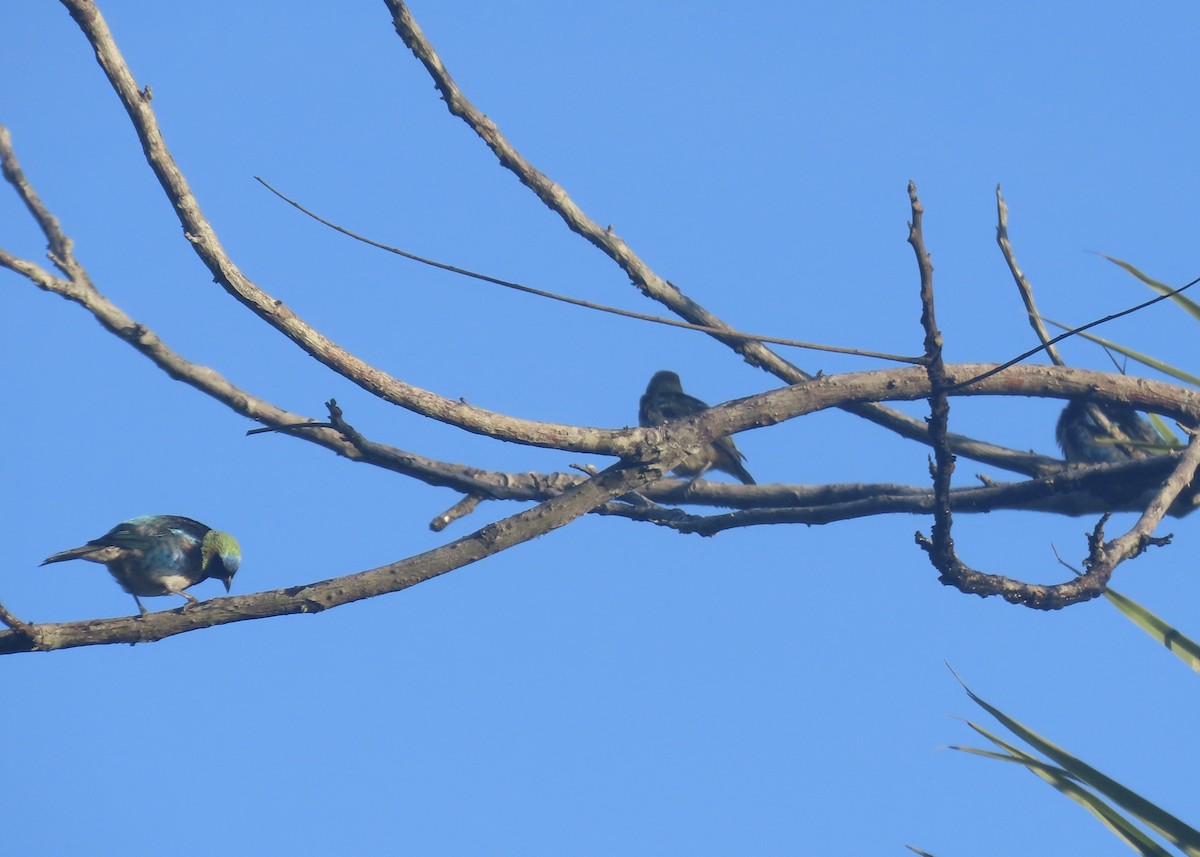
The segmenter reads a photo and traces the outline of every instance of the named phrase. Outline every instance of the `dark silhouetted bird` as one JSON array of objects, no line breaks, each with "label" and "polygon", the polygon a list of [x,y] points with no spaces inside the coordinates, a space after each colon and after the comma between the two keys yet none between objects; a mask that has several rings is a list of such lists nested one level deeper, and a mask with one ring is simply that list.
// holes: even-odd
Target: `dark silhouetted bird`
[{"label": "dark silhouetted bird", "polygon": [[[654,427],[667,422],[699,414],[708,409],[707,404],[683,392],[679,376],[672,371],[659,371],[651,379],[639,405],[639,424],[643,427]],[[748,485],[755,485],[755,481],[741,463],[744,458],[730,437],[721,437],[711,444],[693,453],[672,469],[675,474],[694,481],[711,469],[728,473]]]},{"label": "dark silhouetted bird", "polygon": [[[1063,410],[1056,427],[1056,438],[1067,462],[1089,464],[1121,462],[1148,457],[1155,454],[1156,450],[1144,448],[1148,444],[1163,445],[1163,440],[1150,422],[1129,406],[1099,403],[1082,399],[1073,399]],[[1089,409],[1096,408],[1111,424],[1112,430],[1101,425]]]},{"label": "dark silhouetted bird", "polygon": [[133,596],[142,616],[147,613],[138,596],[181,595],[191,604],[199,603],[185,589],[207,578],[219,579],[228,591],[241,559],[240,548],[234,537],[186,517],[167,515],[141,516],[118,524],[106,534],[79,547],[53,554],[44,561],[42,565],[76,559],[102,563],[126,592]]}]

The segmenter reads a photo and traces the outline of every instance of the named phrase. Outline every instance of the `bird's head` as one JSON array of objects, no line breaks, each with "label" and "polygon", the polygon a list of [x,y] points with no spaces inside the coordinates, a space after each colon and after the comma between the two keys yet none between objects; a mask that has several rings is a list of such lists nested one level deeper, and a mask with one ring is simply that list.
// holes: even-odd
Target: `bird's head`
[{"label": "bird's head", "polygon": [[208,577],[216,578],[224,584],[229,592],[232,580],[240,565],[241,559],[240,545],[232,535],[221,531],[211,530],[203,538],[201,549],[202,569]]},{"label": "bird's head", "polygon": [[646,391],[647,395],[651,395],[667,393],[682,393],[681,381],[679,375],[672,371],[663,370],[655,373],[652,377],[649,383]]}]

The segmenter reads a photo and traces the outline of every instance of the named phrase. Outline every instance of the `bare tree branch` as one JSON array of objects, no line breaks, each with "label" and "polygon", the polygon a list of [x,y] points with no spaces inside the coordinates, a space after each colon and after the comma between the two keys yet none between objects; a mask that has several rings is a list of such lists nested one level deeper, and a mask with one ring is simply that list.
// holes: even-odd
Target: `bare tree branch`
[{"label": "bare tree branch", "polygon": [[[619,516],[667,527],[683,533],[711,536],[727,530],[764,525],[789,524],[819,525],[885,514],[933,514],[936,500],[932,488],[881,484],[804,486],[779,485],[750,487],[721,483],[708,483],[725,497],[718,505],[734,506],[740,511],[704,516],[687,514],[676,508],[609,503],[594,513]],[[983,487],[952,489],[949,494],[950,509],[955,512],[974,513],[1006,509],[1078,516],[1118,511],[1143,511],[1177,462],[1171,454],[1135,461],[1066,470],[1055,476]],[[1189,491],[1171,506],[1168,514],[1181,518],[1193,512],[1200,497]],[[661,482],[642,490],[647,497],[665,500]],[[765,492],[770,496],[756,502],[740,502],[734,495]],[[681,496],[687,484],[680,482],[675,490]],[[812,498],[807,506],[798,498]],[[689,505],[697,502],[688,496]]]},{"label": "bare tree branch", "polygon": [[931,468],[934,493],[933,522],[930,539],[918,531],[915,540],[927,553],[933,566],[939,571],[941,583],[960,586],[958,576],[961,565],[956,558],[952,534],[952,513],[950,503],[951,478],[955,467],[955,459],[946,442],[946,436],[949,414],[948,384],[946,370],[942,359],[943,341],[936,322],[933,286],[933,266],[923,240],[923,208],[918,198],[915,185],[910,181],[908,186],[912,215],[909,227],[909,242],[914,251],[920,276],[921,324],[925,334],[924,341],[925,353],[928,360],[926,368],[930,384],[930,434],[933,442],[934,458]]},{"label": "bare tree branch", "polygon": [[[351,458],[362,459],[366,444],[357,447],[334,429],[307,427],[317,421],[278,408],[234,386],[212,369],[188,362],[166,346],[151,330],[134,321],[97,291],[80,267],[80,283],[56,278],[33,263],[0,251],[0,264],[26,276],[40,288],[65,296],[89,310],[109,330],[142,352],[167,373],[217,398],[236,412],[324,446]],[[1130,403],[1187,421],[1189,390],[1098,373],[1071,374],[1079,370],[1064,370],[1064,375],[1050,378],[1043,367],[1013,367],[1002,382],[980,382],[961,394],[1079,395],[1079,383],[1087,384],[1085,392],[1101,400],[1107,395],[1114,401]],[[872,384],[882,387],[875,395],[865,395],[851,384],[842,398],[843,381],[823,378],[786,389],[810,391],[818,396],[802,405],[797,399],[778,413],[769,407],[760,420],[751,408],[742,407],[743,420],[727,423],[714,417],[722,412],[719,407],[692,421],[713,422],[712,430],[700,433],[709,439],[757,425],[771,424],[829,406],[853,406],[864,402],[911,399],[923,396],[910,387],[920,370],[893,370],[897,383],[892,386],[892,372],[880,373]],[[556,439],[558,449],[579,450],[575,440],[584,437],[584,447],[607,448],[609,454],[632,455],[662,429],[601,430],[566,426],[571,431]],[[393,448],[372,448],[378,462],[388,461],[389,468],[411,473],[424,469],[426,477],[439,468],[402,453],[409,461],[402,469]],[[39,218],[52,246],[70,246],[69,240],[53,218]],[[21,186],[31,193],[9,144],[0,147],[6,175],[22,175]],[[1053,472],[1062,466],[1056,459],[1023,453],[1018,455],[1043,472]],[[960,378],[962,372],[980,374],[987,367],[965,364],[951,368]],[[1146,390],[1161,391],[1142,402],[1136,399],[1137,392]],[[763,395],[784,399],[798,395],[785,390]],[[874,373],[858,373],[838,378],[866,378]],[[1085,379],[1072,386],[1071,378]]]},{"label": "bare tree branch", "polygon": [[[73,258],[70,265],[83,282],[79,285],[52,276],[36,265],[0,252],[0,262],[30,278],[39,287],[74,300],[94,314],[104,327],[128,342],[174,378],[189,383],[239,413],[325,447],[352,460],[363,461],[437,485],[498,499],[543,500],[577,484],[579,478],[564,474],[507,474],[438,461],[367,440],[344,423],[338,428],[281,409],[231,384],[217,372],[182,359],[144,326],[136,323],[98,292]],[[743,508],[788,506],[792,509],[769,508],[740,518],[713,518],[690,531],[712,533],[733,525],[782,522],[824,522],[869,514],[925,511],[927,498],[916,495],[898,499],[891,487],[846,486],[845,490],[860,494],[853,500],[831,497],[829,489],[818,489],[819,501],[811,488],[791,486],[746,487],[711,483],[696,486],[684,496],[685,482],[662,480],[645,491],[652,499],[669,502],[709,503]],[[52,216],[39,217],[51,246],[70,246],[70,241]],[[0,153],[7,175],[22,175],[6,134]],[[1063,503],[1046,509],[1079,514],[1079,502],[1060,496]],[[1010,502],[1002,491],[996,493],[996,507],[980,502],[974,509],[999,508]],[[1051,471],[1062,467],[1056,459],[1039,457],[1042,470]],[[32,193],[32,187],[22,178],[23,197]],[[1093,504],[1084,502],[1082,511],[1094,511]],[[1160,400],[1157,408],[1168,413]]]},{"label": "bare tree branch", "polygon": [[[197,254],[228,293],[325,366],[386,401],[447,424],[505,441],[617,457],[618,462],[602,472],[584,464],[587,478],[570,474],[508,474],[431,460],[367,438],[348,422],[331,399],[328,423],[289,413],[236,387],[216,372],[185,360],[99,293],[73,254],[72,242],[20,169],[7,132],[0,128],[0,162],[3,172],[47,237],[52,259],[64,278],[0,249],[0,265],[78,304],[163,370],[276,431],[324,446],[346,457],[459,491],[464,498],[433,520],[436,530],[469,513],[485,499],[538,500],[540,505],[486,526],[440,548],[378,568],[287,589],[228,598],[147,616],[71,623],[28,624],[0,606],[0,654],[119,642],[145,642],[220,624],[324,609],[406,588],[553,530],[591,511],[702,534],[753,524],[826,521],[896,511],[934,513],[933,540],[923,543],[945,580],[964,590],[1050,610],[1095,595],[1119,562],[1165,540],[1150,535],[1164,514],[1190,512],[1195,494],[1179,499],[1200,462],[1200,445],[1193,440],[1183,455],[1094,469],[1065,471],[1057,459],[1002,448],[947,432],[949,396],[1012,395],[1089,399],[1133,405],[1200,425],[1200,394],[1171,385],[1061,367],[944,363],[934,312],[932,269],[922,236],[923,211],[912,183],[910,238],[920,268],[925,348],[918,367],[814,378],[726,324],[652,271],[611,229],[602,229],[574,204],[564,190],[523,159],[493,124],[465,99],[400,0],[386,0],[399,36],[430,73],[452,113],[464,120],[512,171],[575,231],[611,257],[644,293],[792,386],[725,403],[698,415],[651,428],[601,429],[525,420],[480,409],[409,385],[367,364],[322,335],[247,278],[226,254],[163,140],[146,89],[139,89],[96,6],[89,0],[62,0],[94,48],[98,61],[134,124],[145,154]],[[876,485],[811,486],[692,484],[662,478],[692,451],[729,434],[778,423],[831,407],[843,408],[934,447],[934,489]],[[1088,573],[1071,584],[1040,586],[974,571],[957,560],[950,535],[951,513],[1021,502],[1027,508],[1124,503],[1158,483],[1167,468],[1173,470],[1130,533],[1107,544],[1096,527]],[[1038,477],[1025,483],[956,490],[950,486],[956,453]],[[930,426],[878,403],[930,398]],[[740,511],[703,518],[661,504],[686,501],[727,505]],[[1008,246],[1009,267],[1020,274]],[[1126,475],[1139,480],[1116,485]]]},{"label": "bare tree branch", "polygon": [[1184,490],[1194,483],[1200,463],[1200,445],[1197,441],[1198,435],[1194,429],[1188,428],[1189,443],[1169,478],[1163,483],[1161,491],[1151,501],[1140,518],[1126,534],[1105,545],[1103,554],[1099,559],[1099,565],[1089,569],[1088,574],[1095,572],[1102,577],[1104,585],[1117,565],[1124,560],[1138,556],[1148,544],[1165,544],[1170,535],[1161,541],[1156,541],[1151,534]]},{"label": "bare tree branch", "polygon": [[[461,119],[494,151],[502,166],[511,171],[575,232],[612,258],[644,294],[661,303],[689,322],[719,331],[711,334],[748,361],[792,385],[814,377],[757,342],[746,342],[727,335],[734,332],[730,326],[681,292],[675,285],[662,278],[646,265],[611,228],[602,228],[573,202],[566,191],[529,163],[502,134],[496,124],[474,106],[461,91],[402,0],[385,0],[398,35],[429,73],[452,115]],[[1026,475],[1038,475],[1048,472],[1043,459],[950,433],[947,439],[954,453]],[[844,409],[910,439],[929,444],[928,427],[921,421],[871,402],[844,405]]]},{"label": "bare tree branch", "polygon": [[[744,485],[736,483],[679,480],[662,478],[640,490],[641,504],[611,503],[596,512],[667,526],[680,532],[712,535],[728,529],[765,524],[818,524],[884,514],[932,512],[932,488],[876,483],[805,485],[782,484]],[[975,513],[1009,508],[1077,516],[1112,511],[1141,511],[1172,467],[1170,457],[1157,456],[1128,462],[1069,468],[1062,464],[1054,475],[1017,483],[990,483],[985,487],[952,489],[950,499],[952,510]],[[514,473],[491,471],[430,459],[367,440],[346,421],[334,402],[330,403],[332,424],[359,451],[360,459],[438,486],[451,488],[467,495],[463,502],[434,519],[438,530],[471,511],[483,500],[545,500],[578,483],[583,478],[566,473]],[[665,507],[661,503],[727,507],[746,511],[726,515],[700,516]],[[1180,500],[1169,513],[1181,518],[1195,510],[1190,500]]]},{"label": "bare tree branch", "polygon": [[304,322],[280,300],[273,298],[242,273],[225,251],[165,143],[149,100],[139,88],[96,5],[89,0],[61,0],[94,48],[99,63],[134,125],[146,158],[171,203],[193,249],[215,278],[232,296],[318,361],[379,398],[433,419],[473,432],[517,443],[619,455],[625,451],[605,440],[610,434],[563,424],[518,419],[437,395],[401,381],[354,356]]},{"label": "bare tree branch", "polygon": [[24,622],[11,613],[6,607],[0,604],[0,622],[7,626],[15,636],[25,638],[32,647],[36,648],[44,644],[44,640],[40,631],[39,626]]},{"label": "bare tree branch", "polygon": [[468,494],[445,512],[437,516],[430,522],[429,529],[435,532],[442,532],[450,523],[471,513],[482,501],[484,497],[478,494]]},{"label": "bare tree branch", "polygon": [[313,613],[379,595],[396,592],[467,565],[561,527],[607,501],[655,478],[654,471],[627,465],[617,465],[537,506],[486,526],[469,535],[438,548],[382,567],[305,585],[242,596],[217,598],[192,606],[138,616],[65,623],[44,623],[0,633],[0,654],[59,649],[102,644],[151,642],[182,633],[241,621],[301,613]]},{"label": "bare tree branch", "polygon": [[63,231],[57,219],[43,203],[30,182],[26,178],[14,155],[10,133],[7,128],[0,126],[0,166],[0,172],[15,190],[48,240],[48,255],[59,270],[73,281],[90,285],[86,273],[76,262],[73,252],[73,244]]},{"label": "bare tree branch", "polygon": [[1193,481],[1200,461],[1200,446],[1193,437],[1186,452],[1178,458],[1175,469],[1139,520],[1127,534],[1110,542],[1104,542],[1103,527],[1108,515],[1103,516],[1089,540],[1090,554],[1084,574],[1063,583],[1046,585],[1023,583],[1002,575],[981,573],[964,565],[956,557],[950,556],[956,586],[962,591],[986,597],[997,594],[1009,602],[1044,610],[1058,609],[1095,598],[1103,593],[1116,567],[1122,562],[1140,555],[1147,546],[1168,544],[1171,536],[1155,537],[1150,534],[1182,490]]},{"label": "bare tree branch", "polygon": [[1006,370],[1068,338],[1111,321],[1139,312],[1162,301],[1174,298],[1200,282],[1200,276],[1183,285],[1129,308],[1105,316],[1068,330],[1054,337],[1047,342],[994,366],[979,376],[961,380],[956,386],[968,386]]},{"label": "bare tree branch", "polygon": [[1053,342],[1043,322],[1035,302],[1032,288],[1016,259],[1008,234],[1008,209],[999,184],[996,188],[997,210],[997,242],[1012,275],[1026,309],[1028,319],[1038,339],[1042,344],[1048,356],[1055,365],[1062,366],[1066,365]]},{"label": "bare tree branch", "polygon": [[[165,144],[144,91],[139,89],[96,6],[87,0],[62,0],[93,46],[101,66],[133,122],[147,159],[174,207],[193,249],[228,292],[315,358],[358,385],[388,401],[415,412],[475,432],[510,441],[582,452],[622,455],[625,451],[603,434],[568,425],[522,420],[475,407],[411,386],[359,360],[323,336],[244,276],[225,252]],[[507,165],[565,218],[572,228],[610,253],[642,288],[691,322],[726,331],[730,328],[652,273],[617,237],[586,218],[570,201],[564,191],[521,159],[490,122],[463,98],[402,4],[390,1],[398,32],[411,38],[410,48],[429,68],[453,111],[459,109]],[[1023,474],[1047,473],[1045,459],[954,435],[949,438],[955,452]],[[857,403],[848,409],[914,439],[927,443],[927,429],[922,422],[871,403]],[[809,376],[755,342],[739,347],[734,343],[735,350],[790,382],[802,381]]]},{"label": "bare tree branch", "polygon": [[[1047,355],[1055,365],[1063,366],[1067,365],[1056,347],[1057,339],[1051,337],[1037,308],[1032,286],[1018,264],[1008,236],[1007,225],[1008,209],[999,184],[996,189],[998,222],[997,229],[997,242],[1007,263],[1025,307],[1028,320]],[[1119,438],[1124,436],[1120,429],[1115,427],[1102,408],[1089,401],[1087,408],[1090,417],[1103,433],[1109,436]]]},{"label": "bare tree branch", "polygon": [[[0,264],[26,276],[40,288],[70,298],[93,314],[104,327],[131,345],[170,375],[217,399],[236,412],[290,434],[321,445],[351,459],[368,461],[392,470],[469,493],[489,488],[488,482],[506,481],[505,499],[537,499],[571,485],[573,477],[558,473],[549,484],[538,485],[534,476],[526,488],[516,486],[508,474],[498,479],[477,478],[487,471],[439,462],[359,438],[357,445],[333,428],[315,427],[316,419],[288,412],[233,385],[212,369],[184,360],[141,323],[137,323],[97,291],[84,274],[82,284],[55,277],[34,264],[0,250]],[[1159,383],[1067,368],[1052,374],[1048,367],[1024,366],[1008,369],[1002,382],[990,378],[956,394],[1047,395],[1066,397],[1088,394],[1097,399],[1130,404],[1188,421],[1194,405],[1192,391]],[[921,370],[910,369],[823,378],[768,395],[773,409],[775,401],[797,396],[802,389],[815,397],[797,408],[795,401],[766,420],[745,419],[737,423],[720,422],[710,436],[743,430],[758,422],[765,425],[831,406],[852,406],[859,402],[915,399],[927,394],[915,385]],[[620,454],[632,454],[662,429],[581,430],[605,439]],[[1060,460],[1023,453],[1023,457],[1036,463],[1036,470],[1050,474],[1062,468]],[[697,487],[692,499],[701,501],[711,492],[735,491],[748,495],[758,489],[727,486]],[[956,377],[972,378],[988,368],[974,363],[948,367]],[[52,245],[70,242],[56,225],[46,235]],[[5,164],[17,164],[10,147],[0,152]],[[713,409],[702,418],[707,420],[721,409]],[[874,376],[866,387],[861,381]]]},{"label": "bare tree branch", "polygon": [[[762,425],[770,425],[827,407],[847,407],[874,401],[911,400],[928,396],[921,369],[908,368],[825,377],[717,406],[700,416],[680,421],[669,428],[607,430],[565,426],[569,431],[540,442],[563,450],[590,450],[620,456],[637,456],[647,444],[667,456],[661,438],[684,446]],[[140,351],[168,374],[206,392],[239,413],[284,431],[319,443],[351,458],[362,459],[361,451],[334,429],[308,427],[317,420],[280,409],[231,384],[214,370],[184,360],[141,323],[137,323],[99,293],[85,278],[83,284],[57,278],[33,263],[0,251],[0,264],[26,276],[40,288],[67,297],[87,309],[109,330]],[[1067,398],[1088,395],[1097,400],[1129,404],[1189,422],[1195,420],[1197,394],[1187,389],[1152,381],[1082,370],[1036,366],[1012,366],[1000,381],[993,376],[961,389],[963,383],[993,369],[985,364],[956,364],[947,366],[948,377],[959,388],[955,395],[1019,395]],[[1062,467],[1057,459],[1025,453],[1019,456],[1034,463],[1039,471],[1052,472]],[[47,236],[51,242],[68,240],[57,229]],[[10,148],[0,152],[5,161],[16,162]],[[515,424],[542,426],[556,425],[515,420]],[[380,460],[387,458],[387,451],[380,449]]]},{"label": "bare tree branch", "polygon": [[947,391],[952,385],[941,359],[942,341],[935,320],[931,264],[922,238],[922,210],[913,185],[909,185],[913,214],[909,239],[916,253],[921,281],[922,314],[931,393],[930,433],[934,440],[934,522],[929,539],[918,532],[915,538],[940,574],[940,580],[966,593],[982,596],[1000,595],[1010,602],[1045,610],[1056,609],[1101,596],[1117,564],[1141,554],[1149,544],[1166,545],[1171,537],[1157,538],[1150,535],[1182,492],[1193,480],[1200,462],[1200,448],[1194,431],[1187,451],[1177,459],[1176,466],[1129,533],[1106,544],[1103,539],[1104,515],[1090,539],[1090,555],[1085,573],[1069,581],[1052,585],[1022,583],[1002,575],[982,573],[963,563],[956,553],[952,536],[950,477],[954,468],[954,457],[943,440],[949,413]]}]

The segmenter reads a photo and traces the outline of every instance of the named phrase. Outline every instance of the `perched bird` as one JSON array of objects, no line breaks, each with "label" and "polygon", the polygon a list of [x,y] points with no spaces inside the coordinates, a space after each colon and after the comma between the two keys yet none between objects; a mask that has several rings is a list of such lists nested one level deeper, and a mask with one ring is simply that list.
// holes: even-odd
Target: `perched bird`
[{"label": "perched bird", "polygon": [[228,591],[241,559],[240,548],[234,537],[186,517],[169,515],[153,515],[134,518],[117,525],[106,534],[79,547],[52,554],[41,565],[76,559],[102,563],[126,592],[133,596],[142,616],[147,614],[139,596],[181,595],[192,605],[199,601],[183,590],[207,578],[219,579]]},{"label": "perched bird", "polygon": [[[1144,448],[1146,444],[1163,445],[1163,440],[1150,422],[1128,406],[1101,403],[1080,399],[1072,399],[1065,407],[1056,425],[1056,438],[1067,462],[1088,464],[1113,463],[1145,458],[1155,454],[1155,450]],[[1102,426],[1092,412],[1093,407],[1111,424],[1111,428]]]},{"label": "perched bird", "polygon": [[[707,404],[683,392],[678,374],[670,371],[658,371],[651,379],[639,405],[639,426],[654,427],[670,421],[696,415],[708,409]],[[730,437],[721,437],[711,444],[693,453],[674,468],[672,472],[681,477],[694,481],[711,469],[728,473],[749,486],[757,483],[741,463],[744,458]]]}]

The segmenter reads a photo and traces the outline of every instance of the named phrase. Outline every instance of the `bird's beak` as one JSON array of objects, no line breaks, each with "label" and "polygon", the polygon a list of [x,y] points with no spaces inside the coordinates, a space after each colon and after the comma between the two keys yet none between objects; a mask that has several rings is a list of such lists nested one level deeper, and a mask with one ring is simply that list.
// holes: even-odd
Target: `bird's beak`
[{"label": "bird's beak", "polygon": [[227,578],[222,580],[223,583],[228,594],[229,590],[230,592],[232,579],[231,578]]}]

